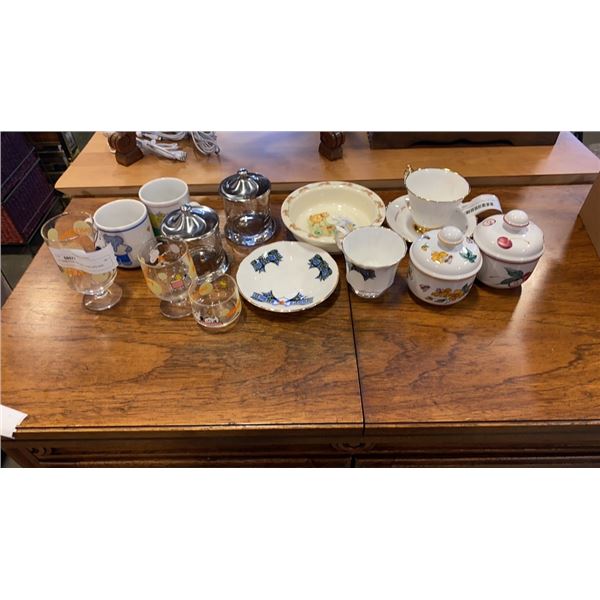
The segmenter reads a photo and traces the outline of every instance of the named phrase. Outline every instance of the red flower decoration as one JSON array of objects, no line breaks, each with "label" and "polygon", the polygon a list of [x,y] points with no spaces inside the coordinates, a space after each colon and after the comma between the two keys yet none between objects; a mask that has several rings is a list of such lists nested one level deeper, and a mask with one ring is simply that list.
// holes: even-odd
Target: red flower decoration
[{"label": "red flower decoration", "polygon": [[512,243],[510,239],[504,236],[502,236],[497,239],[497,243],[500,247],[504,249],[508,249],[512,247]]}]

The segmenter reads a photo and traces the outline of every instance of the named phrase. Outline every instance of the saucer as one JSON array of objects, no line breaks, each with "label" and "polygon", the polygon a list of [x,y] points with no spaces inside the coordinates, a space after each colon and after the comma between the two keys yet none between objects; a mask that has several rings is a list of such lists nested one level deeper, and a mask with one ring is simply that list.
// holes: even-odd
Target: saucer
[{"label": "saucer", "polygon": [[[386,219],[390,228],[397,233],[407,241],[412,243],[417,240],[421,234],[415,229],[415,225],[410,212],[406,204],[409,195],[404,195],[394,200],[388,204],[386,211]],[[454,212],[446,225],[452,225],[457,227],[468,237],[472,237],[477,223],[475,215],[467,215],[460,209]]]},{"label": "saucer", "polygon": [[236,277],[239,290],[245,300],[261,309],[273,312],[290,313],[305,310],[316,306],[325,300],[335,291],[339,278],[339,271],[336,263],[329,253],[320,248],[301,242],[280,241],[262,246],[251,253],[241,261]]}]

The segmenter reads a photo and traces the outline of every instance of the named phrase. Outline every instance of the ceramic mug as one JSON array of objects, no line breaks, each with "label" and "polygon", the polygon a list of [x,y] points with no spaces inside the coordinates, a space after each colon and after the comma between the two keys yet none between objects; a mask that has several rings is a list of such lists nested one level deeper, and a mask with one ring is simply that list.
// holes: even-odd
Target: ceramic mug
[{"label": "ceramic mug", "polygon": [[190,198],[188,185],[181,179],[170,177],[162,177],[146,182],[140,189],[138,194],[140,200],[144,203],[148,210],[152,226],[156,235],[160,235],[160,229],[163,219],[170,213],[183,205],[190,202]]},{"label": "ceramic mug", "polygon": [[461,210],[466,214],[476,215],[483,211],[493,209],[501,211],[500,203],[496,195],[490,194],[479,195],[468,202],[463,203],[464,198],[470,193],[470,185],[461,175],[448,169],[438,168],[422,168],[414,170],[408,165],[404,174],[404,180],[408,195],[407,205],[410,211],[417,230],[422,233],[432,229],[440,228],[451,222],[454,211]]},{"label": "ceramic mug", "polygon": [[93,216],[94,223],[107,244],[112,246],[119,267],[128,268],[135,268],[140,266],[137,256],[143,245],[154,237],[146,206],[140,201],[133,199],[120,199],[108,203],[97,209]]},{"label": "ceramic mug", "polygon": [[350,231],[338,226],[336,230],[336,243],[345,256],[346,264],[346,277],[347,281],[357,296],[365,298],[375,298],[381,295],[393,284],[399,262],[405,256],[407,248],[404,240],[392,230],[380,227],[363,227]]}]

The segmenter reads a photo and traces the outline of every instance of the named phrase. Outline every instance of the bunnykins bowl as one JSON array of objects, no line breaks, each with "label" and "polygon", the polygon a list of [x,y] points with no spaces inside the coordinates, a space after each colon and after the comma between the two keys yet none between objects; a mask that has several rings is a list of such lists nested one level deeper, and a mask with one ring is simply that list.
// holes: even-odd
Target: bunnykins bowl
[{"label": "bunnykins bowl", "polygon": [[350,182],[326,181],[306,185],[292,192],[283,202],[281,212],[283,222],[297,240],[306,242],[332,253],[340,252],[335,240],[336,226],[342,223],[351,225],[352,229],[367,226],[380,226],[385,218],[385,206],[381,198],[374,192],[362,186]]}]

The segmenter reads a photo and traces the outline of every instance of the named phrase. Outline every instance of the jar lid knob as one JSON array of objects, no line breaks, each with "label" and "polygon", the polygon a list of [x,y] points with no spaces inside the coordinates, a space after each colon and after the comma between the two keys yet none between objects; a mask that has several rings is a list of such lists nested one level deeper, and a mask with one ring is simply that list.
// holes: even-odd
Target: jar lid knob
[{"label": "jar lid knob", "polygon": [[457,227],[453,226],[446,226],[439,231],[438,236],[439,241],[450,246],[455,246],[461,243],[465,237],[463,232]]},{"label": "jar lid knob", "polygon": [[504,215],[504,219],[505,223],[513,227],[526,227],[529,223],[529,218],[526,212],[521,210],[512,210]]}]

